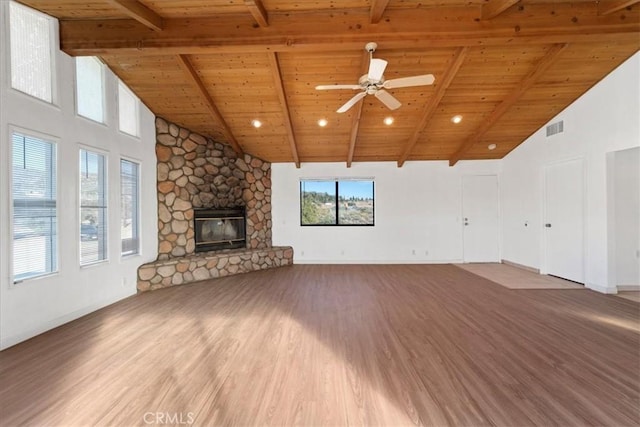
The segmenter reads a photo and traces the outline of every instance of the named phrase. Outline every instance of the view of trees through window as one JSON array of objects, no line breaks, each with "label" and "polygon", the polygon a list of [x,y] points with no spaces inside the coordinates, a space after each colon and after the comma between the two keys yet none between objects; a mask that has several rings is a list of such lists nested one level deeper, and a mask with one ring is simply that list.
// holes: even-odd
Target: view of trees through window
[{"label": "view of trees through window", "polygon": [[374,182],[370,180],[337,180],[333,181],[323,180],[303,180],[300,185],[301,191],[301,225],[374,225]]}]

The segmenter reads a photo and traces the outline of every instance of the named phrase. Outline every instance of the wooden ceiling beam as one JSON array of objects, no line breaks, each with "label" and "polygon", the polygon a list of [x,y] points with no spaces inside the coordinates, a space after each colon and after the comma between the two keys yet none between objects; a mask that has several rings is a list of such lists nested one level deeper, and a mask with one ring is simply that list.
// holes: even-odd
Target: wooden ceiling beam
[{"label": "wooden ceiling beam", "polygon": [[164,26],[163,18],[152,10],[136,0],[109,0],[107,1],[121,10],[129,16],[147,27],[152,29],[155,31],[162,31]]},{"label": "wooden ceiling beam", "polygon": [[385,10],[390,0],[372,0],[370,8],[370,23],[376,24],[380,21]]},{"label": "wooden ceiling beam", "polygon": [[607,15],[612,14],[621,10],[632,6],[636,4],[640,3],[640,0],[604,0],[598,2],[599,14],[602,15]]},{"label": "wooden ceiling beam", "polygon": [[186,55],[177,55],[176,57],[179,64],[191,82],[196,88],[198,93],[204,102],[206,107],[215,121],[219,123],[223,129],[223,133],[227,139],[228,142],[236,153],[240,156],[244,154],[243,150],[235,138],[231,130],[216,106],[214,101],[201,80],[189,59]]},{"label": "wooden ceiling beam", "polygon": [[247,6],[250,12],[257,23],[262,27],[269,27],[268,18],[268,14],[261,0],[244,0],[245,5]]},{"label": "wooden ceiling beam", "polygon": [[295,164],[297,168],[300,168],[300,163],[295,136],[291,120],[286,94],[284,88],[279,62],[277,57],[277,53],[271,51],[268,55],[278,97],[283,112],[284,122],[288,137],[292,155]]},{"label": "wooden ceiling beam", "polygon": [[403,152],[397,162],[398,167],[402,167],[409,156],[417,141],[422,134],[425,128],[432,117],[445,94],[446,90],[450,85],[466,58],[469,49],[465,47],[457,49],[449,65],[443,74],[440,82],[436,81],[436,93],[430,99],[413,134],[405,146]]},{"label": "wooden ceiling beam", "polygon": [[523,94],[535,84],[538,80],[556,61],[569,44],[558,44],[551,47],[544,56],[515,88],[495,109],[479,127],[472,134],[452,156],[449,160],[450,166],[454,166],[475,144],[481,140],[484,136],[495,124],[520,98]]},{"label": "wooden ceiling beam", "polygon": [[137,55],[196,54],[229,52],[238,53],[273,51],[279,52],[326,51],[360,49],[368,42],[374,40],[384,49],[401,48],[525,45],[543,45],[572,42],[595,42],[618,41],[637,42],[640,29],[640,11],[635,8],[621,17],[615,14],[599,15],[597,5],[590,2],[528,4],[526,21],[516,14],[503,14],[489,21],[478,21],[478,7],[404,9],[390,9],[385,12],[385,19],[376,24],[370,24],[368,11],[347,11],[343,13],[315,12],[299,14],[293,20],[288,14],[274,13],[269,14],[269,27],[259,29],[250,15],[230,15],[193,19],[164,19],[164,31],[154,32],[129,20],[60,20],[61,49],[72,56],[129,53]]},{"label": "wooden ceiling beam", "polygon": [[499,15],[512,6],[518,3],[521,0],[490,0],[481,6],[481,20],[489,20]]},{"label": "wooden ceiling beam", "polygon": [[[347,168],[350,168],[352,164],[355,151],[355,147],[358,135],[364,100],[356,104],[353,108],[353,114],[352,118],[350,135],[349,146],[346,164]],[[360,74],[365,74],[367,72],[370,61],[370,53],[365,51],[363,54],[360,67]]]}]

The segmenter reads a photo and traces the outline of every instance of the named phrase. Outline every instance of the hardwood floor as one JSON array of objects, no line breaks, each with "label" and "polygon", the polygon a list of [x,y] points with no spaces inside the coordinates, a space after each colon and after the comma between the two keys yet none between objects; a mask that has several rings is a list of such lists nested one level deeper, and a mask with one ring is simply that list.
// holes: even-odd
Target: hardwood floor
[{"label": "hardwood floor", "polygon": [[290,267],[236,276],[140,294],[0,353],[0,425],[109,425],[184,424],[229,426],[236,425],[462,425],[466,426],[585,425],[640,425],[640,305],[636,302],[583,290],[510,290],[452,265],[297,265]]},{"label": "hardwood floor", "polygon": [[584,285],[571,281],[548,275],[544,275],[514,266],[502,263],[471,263],[467,264],[454,264],[458,267],[485,278],[510,289],[585,289]]}]

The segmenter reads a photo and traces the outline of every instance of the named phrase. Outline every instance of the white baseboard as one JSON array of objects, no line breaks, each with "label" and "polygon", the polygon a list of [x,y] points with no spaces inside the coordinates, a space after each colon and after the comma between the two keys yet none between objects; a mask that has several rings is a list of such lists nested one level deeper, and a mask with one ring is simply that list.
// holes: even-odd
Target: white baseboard
[{"label": "white baseboard", "polygon": [[298,259],[294,259],[294,264],[324,264],[328,265],[339,264],[341,265],[346,264],[358,265],[365,264],[379,264],[383,265],[394,264],[451,264],[462,263],[462,260],[318,260]]},{"label": "white baseboard", "polygon": [[36,336],[55,328],[84,316],[126,298],[136,294],[135,291],[125,293],[102,301],[50,320],[42,324],[35,328],[7,337],[0,336],[0,351],[6,349]]},{"label": "white baseboard", "polygon": [[586,283],[585,286],[587,288],[603,294],[616,294],[619,292],[618,291],[617,287],[611,287],[603,286],[592,283]]},{"label": "white baseboard", "polygon": [[624,291],[640,291],[640,285],[619,285],[618,284],[617,289],[619,292]]},{"label": "white baseboard", "polygon": [[540,274],[540,270],[536,268],[528,266],[514,262],[508,260],[502,259],[501,262],[503,264],[519,268],[528,271],[538,274]]}]

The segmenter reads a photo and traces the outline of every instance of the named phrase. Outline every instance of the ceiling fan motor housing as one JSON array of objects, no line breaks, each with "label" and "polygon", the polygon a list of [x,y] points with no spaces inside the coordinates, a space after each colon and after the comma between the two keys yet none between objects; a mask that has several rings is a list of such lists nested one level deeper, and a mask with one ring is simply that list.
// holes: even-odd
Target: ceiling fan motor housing
[{"label": "ceiling fan motor housing", "polygon": [[384,77],[381,78],[379,82],[371,82],[368,78],[368,76],[369,75],[365,74],[359,78],[359,85],[370,95],[374,94],[382,85],[384,82]]}]

